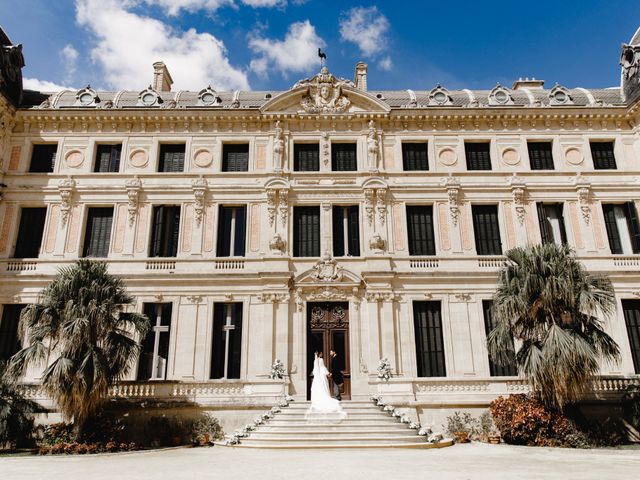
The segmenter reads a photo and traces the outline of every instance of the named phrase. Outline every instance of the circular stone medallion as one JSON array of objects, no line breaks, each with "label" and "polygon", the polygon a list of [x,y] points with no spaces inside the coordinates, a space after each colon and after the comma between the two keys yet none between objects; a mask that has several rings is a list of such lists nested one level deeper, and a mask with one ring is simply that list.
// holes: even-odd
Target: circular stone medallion
[{"label": "circular stone medallion", "polygon": [[195,153],[194,158],[194,164],[198,167],[204,168],[210,166],[213,160],[213,156],[211,152],[207,149],[200,149]]},{"label": "circular stone medallion", "polygon": [[568,163],[574,165],[579,165],[583,162],[584,158],[582,154],[581,149],[577,147],[569,147],[565,152],[565,157]]},{"label": "circular stone medallion", "polygon": [[514,148],[508,147],[510,148],[505,148],[502,152],[502,159],[505,164],[510,165],[515,165],[519,163],[520,159],[518,151]]},{"label": "circular stone medallion", "polygon": [[82,165],[83,161],[84,161],[84,157],[83,153],[79,150],[71,150],[66,153],[65,157],[65,161],[68,167],[73,168],[77,168]]},{"label": "circular stone medallion", "polygon": [[440,150],[438,154],[438,158],[441,163],[448,166],[454,165],[457,161],[457,157],[456,153],[454,149],[449,147],[445,147]]},{"label": "circular stone medallion", "polygon": [[132,166],[137,168],[141,168],[146,166],[148,162],[148,155],[146,150],[140,149],[136,149],[130,153],[129,161]]}]

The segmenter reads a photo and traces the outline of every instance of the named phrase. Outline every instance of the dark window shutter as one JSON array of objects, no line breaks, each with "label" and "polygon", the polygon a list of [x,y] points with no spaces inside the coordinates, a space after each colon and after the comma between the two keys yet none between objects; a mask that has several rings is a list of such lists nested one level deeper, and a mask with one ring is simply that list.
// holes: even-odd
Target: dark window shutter
[{"label": "dark window shutter", "polygon": [[530,166],[532,170],[553,170],[554,168],[552,150],[552,142],[528,142],[527,144],[530,161]]},{"label": "dark window shutter", "polygon": [[229,340],[229,351],[227,352],[228,360],[228,371],[227,378],[232,379],[239,379],[241,374],[241,358],[242,336],[242,303],[234,303],[232,307],[232,323],[235,328],[230,331]]},{"label": "dark window shutter", "polygon": [[294,144],[294,171],[319,171],[319,144]]},{"label": "dark window shutter", "polygon": [[467,170],[491,170],[490,143],[486,142],[480,143],[465,143],[465,151],[467,167]]},{"label": "dark window shutter", "polygon": [[640,229],[638,219],[637,211],[633,202],[625,202],[625,211],[627,220],[628,228],[631,240],[633,253],[640,253]]},{"label": "dark window shutter", "polygon": [[241,172],[248,171],[249,159],[249,143],[243,144],[223,144],[223,153],[222,172]]},{"label": "dark window shutter", "polygon": [[537,210],[542,243],[544,244],[553,243],[553,237],[548,224],[547,220],[547,216],[544,203],[538,202],[536,206],[537,206]]},{"label": "dark window shutter", "polygon": [[184,164],[186,144],[160,144],[160,158],[158,170],[160,172],[184,172]]},{"label": "dark window shutter", "polygon": [[344,246],[344,207],[340,206],[334,206],[332,211],[333,215],[333,255],[336,257],[341,257],[345,255]]},{"label": "dark window shutter", "polygon": [[[517,376],[517,369],[515,361],[515,350],[513,344],[509,350],[508,354],[512,361],[508,364],[502,365],[495,362],[489,357],[490,376]],[[483,300],[482,303],[484,316],[485,332],[487,336],[495,327],[495,322],[493,319],[491,308],[492,308],[492,300]]]},{"label": "dark window shutter", "polygon": [[433,211],[432,206],[406,206],[407,216],[407,222],[409,250],[409,255],[435,255],[435,241],[433,219]]},{"label": "dark window shutter", "polygon": [[15,258],[38,258],[42,241],[46,217],[47,207],[38,207],[36,208],[22,208],[20,221],[14,255]]},{"label": "dark window shutter", "polygon": [[162,243],[164,227],[164,223],[165,217],[164,213],[166,206],[155,206],[153,213],[153,227],[150,257],[158,257],[162,256]]},{"label": "dark window shutter", "polygon": [[414,301],[413,304],[415,339],[417,362],[417,371],[418,377],[446,377],[445,356],[440,308],[440,302],[436,301]]},{"label": "dark window shutter", "polygon": [[113,207],[104,207],[98,208],[90,208],[88,212],[83,255],[85,257],[96,257],[103,258],[108,257],[113,217]]},{"label": "dark window shutter", "polygon": [[26,305],[22,304],[4,304],[2,316],[0,320],[0,361],[6,361],[23,347],[22,346],[18,336],[19,321],[21,312]]},{"label": "dark window shutter", "polygon": [[180,218],[180,207],[175,206],[168,209],[168,216],[167,229],[168,239],[165,257],[177,257],[179,232]]},{"label": "dark window shutter", "polygon": [[591,142],[590,144],[594,166],[594,169],[615,169],[617,168],[614,151],[614,142]]},{"label": "dark window shutter", "polygon": [[[226,336],[226,332],[224,327],[226,323],[228,304],[222,303],[216,303],[214,306],[214,319],[210,374],[210,379],[217,379],[224,378],[224,373]],[[241,375],[242,330],[242,303],[233,303],[231,306],[231,324],[235,327],[229,331],[229,341],[227,354],[228,370],[226,379],[239,379]]]},{"label": "dark window shutter", "polygon": [[640,300],[622,300],[622,304],[629,342],[635,373],[640,375]]},{"label": "dark window shutter", "polygon": [[180,206],[156,206],[154,209],[154,221],[150,257],[173,257],[177,256],[180,218]]},{"label": "dark window shutter", "polygon": [[564,214],[564,209],[563,204],[559,203],[554,205],[557,211],[557,215],[560,221],[560,225],[561,241],[563,244],[567,244],[567,238],[565,226]]},{"label": "dark window shutter", "polygon": [[348,219],[348,240],[349,252],[348,252],[350,256],[360,256],[359,229],[359,207],[356,205],[348,207],[348,213],[347,211]]},{"label": "dark window shutter", "polygon": [[239,207],[234,207],[236,211],[235,239],[234,244],[234,256],[245,256],[246,234],[246,206],[241,206]]},{"label": "dark window shutter", "polygon": [[621,241],[615,216],[615,205],[611,204],[603,204],[602,206],[607,234],[612,254],[619,254],[623,253]]},{"label": "dark window shutter", "polygon": [[122,144],[118,144],[116,145],[97,145],[96,160],[94,171],[103,173],[108,172],[118,172],[119,168]]},{"label": "dark window shutter", "polygon": [[33,146],[32,154],[29,172],[36,173],[52,173],[54,170],[55,159],[57,150],[57,144],[38,144]]},{"label": "dark window shutter", "polygon": [[145,303],[143,306],[143,312],[147,317],[151,327],[141,343],[141,347],[138,364],[137,380],[144,381],[151,378],[154,346],[156,332],[152,329],[156,325],[157,309],[159,304],[151,303]]},{"label": "dark window shutter", "polygon": [[496,205],[473,205],[472,210],[474,231],[477,255],[502,255],[502,250],[498,218],[498,209]]},{"label": "dark window shutter", "polygon": [[357,154],[356,156],[357,146],[355,143],[339,143],[331,145],[332,165],[332,171],[357,171]]},{"label": "dark window shutter", "polygon": [[231,256],[231,226],[232,222],[233,208],[231,207],[220,206],[219,212],[218,227],[217,252],[217,257],[226,257]]},{"label": "dark window shutter", "polygon": [[294,257],[320,257],[320,212],[319,207],[294,207]]},{"label": "dark window shutter", "polygon": [[225,342],[226,338],[225,333],[223,328],[226,321],[226,304],[222,303],[214,303],[214,318],[211,359],[210,374],[210,379],[218,379],[223,378],[224,374]]},{"label": "dark window shutter", "polygon": [[402,143],[403,167],[404,171],[425,171],[429,170],[428,163],[428,143]]}]

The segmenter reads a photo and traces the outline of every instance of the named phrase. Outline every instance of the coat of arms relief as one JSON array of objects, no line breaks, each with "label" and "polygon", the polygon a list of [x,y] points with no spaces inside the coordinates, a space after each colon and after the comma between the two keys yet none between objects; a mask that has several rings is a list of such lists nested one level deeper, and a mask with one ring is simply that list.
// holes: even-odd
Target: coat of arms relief
[{"label": "coat of arms relief", "polygon": [[312,78],[298,81],[293,88],[306,87],[306,93],[302,96],[301,105],[305,112],[310,113],[339,113],[343,112],[349,107],[351,103],[347,96],[343,94],[342,90],[344,86],[353,87],[353,83],[347,79],[337,78],[331,74],[326,66],[323,66],[319,74]]}]

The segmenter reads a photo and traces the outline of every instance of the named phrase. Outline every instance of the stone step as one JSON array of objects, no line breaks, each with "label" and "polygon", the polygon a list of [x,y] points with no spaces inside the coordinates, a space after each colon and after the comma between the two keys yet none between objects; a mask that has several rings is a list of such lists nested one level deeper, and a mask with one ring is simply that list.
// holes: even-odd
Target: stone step
[{"label": "stone step", "polygon": [[425,438],[417,435],[376,435],[366,436],[356,435],[335,437],[331,436],[317,436],[311,437],[304,435],[293,435],[273,437],[273,436],[262,437],[256,436],[254,431],[249,437],[241,439],[241,444],[246,444],[273,443],[280,442],[290,444],[307,444],[312,443],[329,445],[334,444],[373,443],[426,443]]},{"label": "stone step", "polygon": [[[387,418],[383,417],[381,418],[375,415],[362,415],[355,417],[348,417],[340,422],[339,425],[351,425],[372,423],[381,424],[390,424],[395,425],[399,424],[397,419],[389,417]],[[304,417],[293,416],[285,417],[279,417],[277,416],[273,419],[268,421],[265,425],[294,425],[298,426],[315,425],[327,425],[327,423],[306,421]]]},{"label": "stone step", "polygon": [[[376,409],[352,408],[343,410],[349,415],[361,415],[365,414],[370,415],[374,415],[389,416],[389,414],[385,412],[382,412]],[[307,413],[307,409],[293,409],[283,408],[281,412],[276,415],[289,416],[303,416]]]},{"label": "stone step", "polygon": [[432,444],[423,440],[421,443],[386,442],[374,441],[355,443],[335,443],[315,442],[311,441],[308,443],[287,443],[281,442],[267,443],[260,442],[252,444],[243,442],[239,445],[231,446],[231,448],[248,448],[271,449],[335,449],[358,448],[373,448],[377,449],[400,448],[429,449],[447,447],[453,444],[453,440],[446,440],[437,444]]},{"label": "stone step", "polygon": [[[330,439],[333,441],[346,437],[369,438],[371,437],[391,439],[397,437],[409,437],[413,435],[407,434],[407,430],[402,429],[384,430],[376,429],[362,430],[341,429],[333,430],[317,430],[287,429],[288,430],[276,431],[272,430],[266,431],[260,430],[252,432],[249,438],[254,439],[271,438],[275,440],[283,439],[284,440],[294,437],[303,436],[310,438],[322,438],[323,440]],[[413,436],[418,436],[414,432]]]},{"label": "stone step", "polygon": [[299,423],[288,423],[276,424],[270,421],[269,424],[263,425],[256,431],[272,431],[276,432],[285,431],[295,431],[299,430],[310,431],[333,431],[340,430],[363,431],[371,430],[388,431],[399,429],[406,432],[407,428],[403,425],[395,423],[378,423],[374,422],[346,424],[342,423],[338,425]]}]

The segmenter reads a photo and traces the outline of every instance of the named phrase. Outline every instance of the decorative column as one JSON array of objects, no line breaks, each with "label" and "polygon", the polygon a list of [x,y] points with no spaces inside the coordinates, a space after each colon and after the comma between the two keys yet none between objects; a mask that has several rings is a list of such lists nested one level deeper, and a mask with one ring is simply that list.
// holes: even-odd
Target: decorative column
[{"label": "decorative column", "polygon": [[61,201],[60,208],[60,221],[58,231],[56,234],[56,239],[54,251],[54,256],[64,256],[65,246],[68,234],[73,205],[72,204],[72,198],[76,187],[76,183],[71,176],[58,182],[58,189]]},{"label": "decorative column", "polygon": [[586,251],[590,253],[594,253],[597,251],[595,238],[595,230],[596,226],[593,220],[594,213],[592,212],[591,191],[591,183],[580,174],[578,174],[574,181],[578,200],[578,207],[581,219],[580,223],[583,235]]},{"label": "decorative column", "polygon": [[518,246],[524,246],[528,244],[528,240],[526,224],[526,210],[527,202],[526,198],[527,194],[524,182],[521,178],[514,175],[510,180],[510,184],[513,198],[513,214],[516,219],[516,241]]},{"label": "decorative column", "polygon": [[192,180],[192,189],[194,196],[194,216],[193,237],[191,253],[193,255],[202,255],[203,227],[203,223],[208,187],[208,182],[201,174],[199,178]]},{"label": "decorative column", "polygon": [[452,253],[458,254],[462,253],[461,215],[461,188],[459,180],[450,174],[445,181],[445,186],[447,194],[450,224],[451,240],[451,249]]},{"label": "decorative column", "polygon": [[128,256],[133,255],[134,251],[135,231],[138,217],[140,193],[142,190],[142,182],[137,175],[126,182],[125,187],[128,199],[127,210],[127,228],[125,229],[125,233],[123,251],[123,255]]}]

